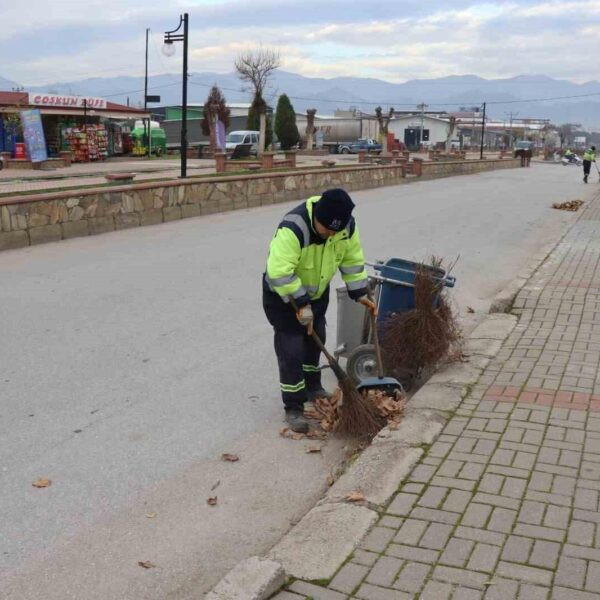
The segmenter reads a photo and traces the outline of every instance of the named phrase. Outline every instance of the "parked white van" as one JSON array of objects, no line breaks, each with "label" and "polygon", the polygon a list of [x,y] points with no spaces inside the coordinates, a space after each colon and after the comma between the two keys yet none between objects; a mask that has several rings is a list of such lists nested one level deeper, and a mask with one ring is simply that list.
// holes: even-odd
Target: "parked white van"
[{"label": "parked white van", "polygon": [[233,151],[238,144],[253,144],[250,153],[257,155],[260,131],[243,130],[238,131],[233,131],[227,134],[226,139],[226,151]]}]

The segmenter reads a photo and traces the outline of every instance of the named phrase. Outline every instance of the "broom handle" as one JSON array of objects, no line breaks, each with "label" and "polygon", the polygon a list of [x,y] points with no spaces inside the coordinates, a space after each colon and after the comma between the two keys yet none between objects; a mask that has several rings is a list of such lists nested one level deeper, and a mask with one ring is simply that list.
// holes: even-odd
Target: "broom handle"
[{"label": "broom handle", "polygon": [[[381,351],[375,314],[371,311],[369,311],[371,320],[371,327],[373,336],[373,340],[375,348],[377,365],[378,376],[380,380],[384,377],[382,356],[381,355]],[[367,296],[373,303],[374,301],[373,295],[369,285],[367,285]]]},{"label": "broom handle", "polygon": [[[313,328],[311,335],[313,340],[317,346],[326,357],[328,361],[330,366],[336,375],[338,379],[346,379],[347,377],[346,373],[342,369],[338,362],[328,351],[324,345],[322,341],[318,335]],[[298,307],[294,299],[290,295],[289,299],[291,306],[297,314],[299,311]]]}]

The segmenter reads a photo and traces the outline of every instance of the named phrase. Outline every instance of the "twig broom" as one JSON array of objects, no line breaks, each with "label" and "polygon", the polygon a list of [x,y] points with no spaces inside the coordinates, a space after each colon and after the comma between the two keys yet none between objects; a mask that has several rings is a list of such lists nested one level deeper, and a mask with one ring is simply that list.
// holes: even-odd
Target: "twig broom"
[{"label": "twig broom", "polygon": [[[373,435],[379,432],[385,424],[385,420],[378,414],[372,403],[361,395],[350,378],[337,361],[328,351],[316,332],[312,330],[310,334],[314,342],[325,356],[338,381],[339,386],[342,392],[342,402],[339,420],[335,432],[352,435]],[[290,298],[290,303],[293,309],[298,313],[298,308],[293,298]]]}]

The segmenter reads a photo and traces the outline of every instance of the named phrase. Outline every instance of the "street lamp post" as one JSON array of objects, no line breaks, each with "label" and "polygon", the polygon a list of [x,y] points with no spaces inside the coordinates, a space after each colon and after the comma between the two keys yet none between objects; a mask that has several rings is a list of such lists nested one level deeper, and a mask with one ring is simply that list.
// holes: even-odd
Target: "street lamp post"
[{"label": "street lamp post", "polygon": [[[164,37],[164,43],[163,52],[170,57],[174,54],[174,50],[173,43],[177,41],[183,42],[183,70],[182,93],[181,146],[181,179],[187,176],[187,96],[188,70],[188,13],[184,13],[180,18],[179,26],[174,30],[165,32]],[[177,33],[183,26],[183,33]]]}]

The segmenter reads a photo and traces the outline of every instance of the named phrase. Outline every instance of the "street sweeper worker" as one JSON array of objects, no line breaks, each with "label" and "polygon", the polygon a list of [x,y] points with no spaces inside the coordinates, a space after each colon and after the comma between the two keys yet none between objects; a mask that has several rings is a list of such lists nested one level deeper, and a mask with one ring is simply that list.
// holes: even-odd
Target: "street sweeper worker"
[{"label": "street sweeper worker", "polygon": [[[308,432],[308,423],[303,414],[304,401],[330,397],[329,393],[323,389],[319,364],[321,352],[310,336],[313,330],[325,342],[325,314],[328,306],[330,282],[338,270],[347,288],[349,296],[375,313],[376,306],[367,296],[367,276],[358,228],[352,215],[354,204],[347,192],[342,189],[329,189],[320,196],[311,197],[283,217],[270,244],[266,270],[263,276],[263,309],[274,330],[274,343],[279,369],[281,391],[287,422],[294,432]],[[294,299],[298,312],[291,307],[290,298]]]},{"label": "street sweeper worker", "polygon": [[583,179],[585,183],[587,183],[591,167],[591,163],[596,161],[595,146],[590,146],[592,147],[584,152],[583,159],[583,165],[584,177]]}]

